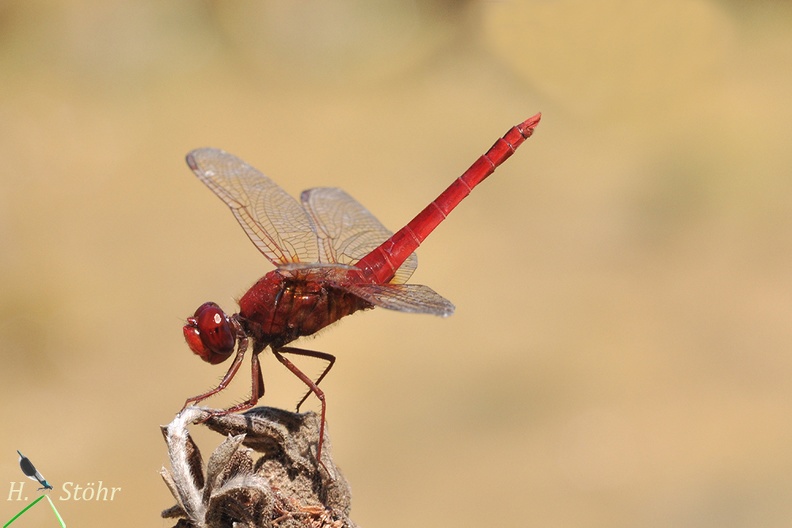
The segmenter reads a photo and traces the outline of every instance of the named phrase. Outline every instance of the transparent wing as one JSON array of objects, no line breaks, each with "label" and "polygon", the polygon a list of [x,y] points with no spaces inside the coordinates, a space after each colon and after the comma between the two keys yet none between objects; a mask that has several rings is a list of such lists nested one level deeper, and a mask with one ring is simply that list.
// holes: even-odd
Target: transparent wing
[{"label": "transparent wing", "polygon": [[248,236],[263,254],[275,265],[297,262],[318,262],[319,251],[313,222],[301,205],[272,181],[237,157],[218,149],[202,148],[190,152],[187,157],[187,163],[200,180],[204,183],[227,204]]},{"label": "transparent wing", "polygon": [[387,283],[385,284],[357,284],[344,286],[345,289],[377,306],[388,309],[405,312],[431,314],[446,317],[452,314],[455,308],[452,303],[427,286],[414,284],[399,284]]},{"label": "transparent wing", "polygon": [[[357,201],[341,189],[335,188],[315,188],[304,191],[301,196],[302,204],[311,217],[316,227],[319,249],[319,262],[353,265],[393,235],[368,211]],[[390,284],[402,284],[408,280],[417,267],[417,256],[413,252],[396,273]]]}]

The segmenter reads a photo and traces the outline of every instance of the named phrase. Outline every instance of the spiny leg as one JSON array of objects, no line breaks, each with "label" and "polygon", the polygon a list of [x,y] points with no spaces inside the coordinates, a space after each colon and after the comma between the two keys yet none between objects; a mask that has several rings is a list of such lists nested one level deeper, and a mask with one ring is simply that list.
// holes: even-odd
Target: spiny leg
[{"label": "spiny leg", "polygon": [[251,365],[252,383],[251,396],[249,400],[235,405],[216,414],[220,414],[224,415],[248,409],[256,405],[259,399],[263,397],[265,390],[259,358],[259,352],[253,352],[251,359]]},{"label": "spiny leg", "polygon": [[[280,352],[315,358],[328,362],[328,364],[320,376],[316,380],[314,383],[317,387],[319,384],[329,372],[333,366],[336,359],[334,355],[327,353],[291,347],[284,347],[278,350]],[[311,389],[306,393],[298,403],[296,407],[296,411],[299,412],[301,406],[314,390]]]},{"label": "spiny leg", "polygon": [[244,337],[239,339],[236,356],[229,369],[218,385],[217,387],[203,394],[187,399],[182,410],[192,404],[196,404],[216,394],[224,389],[230,382],[236,374],[241,365],[248,346],[248,339]]},{"label": "spiny leg", "polygon": [[322,461],[321,457],[324,434],[326,411],[326,405],[325,396],[322,390],[305,374],[288,359],[281,354],[281,352],[288,353],[294,353],[300,355],[307,355],[313,357],[322,357],[314,355],[319,353],[288,347],[282,347],[277,350],[273,349],[273,353],[278,360],[295,375],[309,387],[310,391],[314,393],[321,403],[321,412],[319,438],[316,457],[320,464],[327,470]]}]

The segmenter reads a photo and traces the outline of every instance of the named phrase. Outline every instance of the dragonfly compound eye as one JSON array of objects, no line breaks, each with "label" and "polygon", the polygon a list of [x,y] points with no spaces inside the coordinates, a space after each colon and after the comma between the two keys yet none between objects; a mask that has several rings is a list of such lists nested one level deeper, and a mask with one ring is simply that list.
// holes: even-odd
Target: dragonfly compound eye
[{"label": "dragonfly compound eye", "polygon": [[217,364],[222,362],[230,356],[234,349],[236,338],[236,334],[231,323],[226,315],[216,303],[208,302],[200,306],[196,311],[194,317],[188,318],[187,323],[183,328],[184,337],[192,351],[206,361],[212,364]]}]

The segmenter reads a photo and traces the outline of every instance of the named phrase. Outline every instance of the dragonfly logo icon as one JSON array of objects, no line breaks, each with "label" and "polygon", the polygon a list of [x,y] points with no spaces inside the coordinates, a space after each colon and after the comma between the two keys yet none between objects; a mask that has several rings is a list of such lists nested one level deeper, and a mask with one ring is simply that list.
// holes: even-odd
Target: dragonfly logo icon
[{"label": "dragonfly logo icon", "polygon": [[42,487],[38,490],[52,490],[53,488],[35,467],[32,463],[29,458],[25,457],[18,449],[19,459],[19,463],[22,470],[25,475],[32,480],[38,481]]},{"label": "dragonfly logo icon", "polygon": [[[18,450],[19,459],[19,463],[23,473],[30,479],[38,482],[42,487],[38,488],[39,491],[43,490],[48,491],[52,490],[53,486],[49,483],[35,467],[31,461]],[[61,527],[64,528],[67,526],[47,493],[43,493],[29,504],[2,526],[6,528],[9,526],[41,500],[46,498],[50,505]]]}]

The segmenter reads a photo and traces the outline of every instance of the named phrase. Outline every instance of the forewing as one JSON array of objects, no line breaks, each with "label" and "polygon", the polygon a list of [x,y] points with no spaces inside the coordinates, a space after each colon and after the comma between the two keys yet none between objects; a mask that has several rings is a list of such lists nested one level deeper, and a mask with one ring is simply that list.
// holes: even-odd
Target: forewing
[{"label": "forewing", "polygon": [[297,262],[317,262],[319,257],[318,245],[312,220],[297,200],[290,196],[271,180],[239,158],[219,149],[203,148],[189,152],[186,162],[198,177],[202,181],[227,204],[248,236],[263,254],[275,265]]},{"label": "forewing", "polygon": [[357,284],[350,286],[345,286],[345,289],[377,306],[388,309],[405,312],[431,314],[446,317],[452,314],[455,308],[452,303],[427,286],[415,284],[399,284],[388,283],[384,284]]},{"label": "forewing", "polygon": [[[323,263],[335,263],[353,265],[392,236],[391,232],[380,223],[367,209],[340,188],[315,188],[304,191],[300,198],[306,211],[310,214],[315,225],[319,248],[319,261]],[[417,267],[417,257],[414,252],[400,267],[391,281],[392,284],[402,284],[408,280]]]}]

